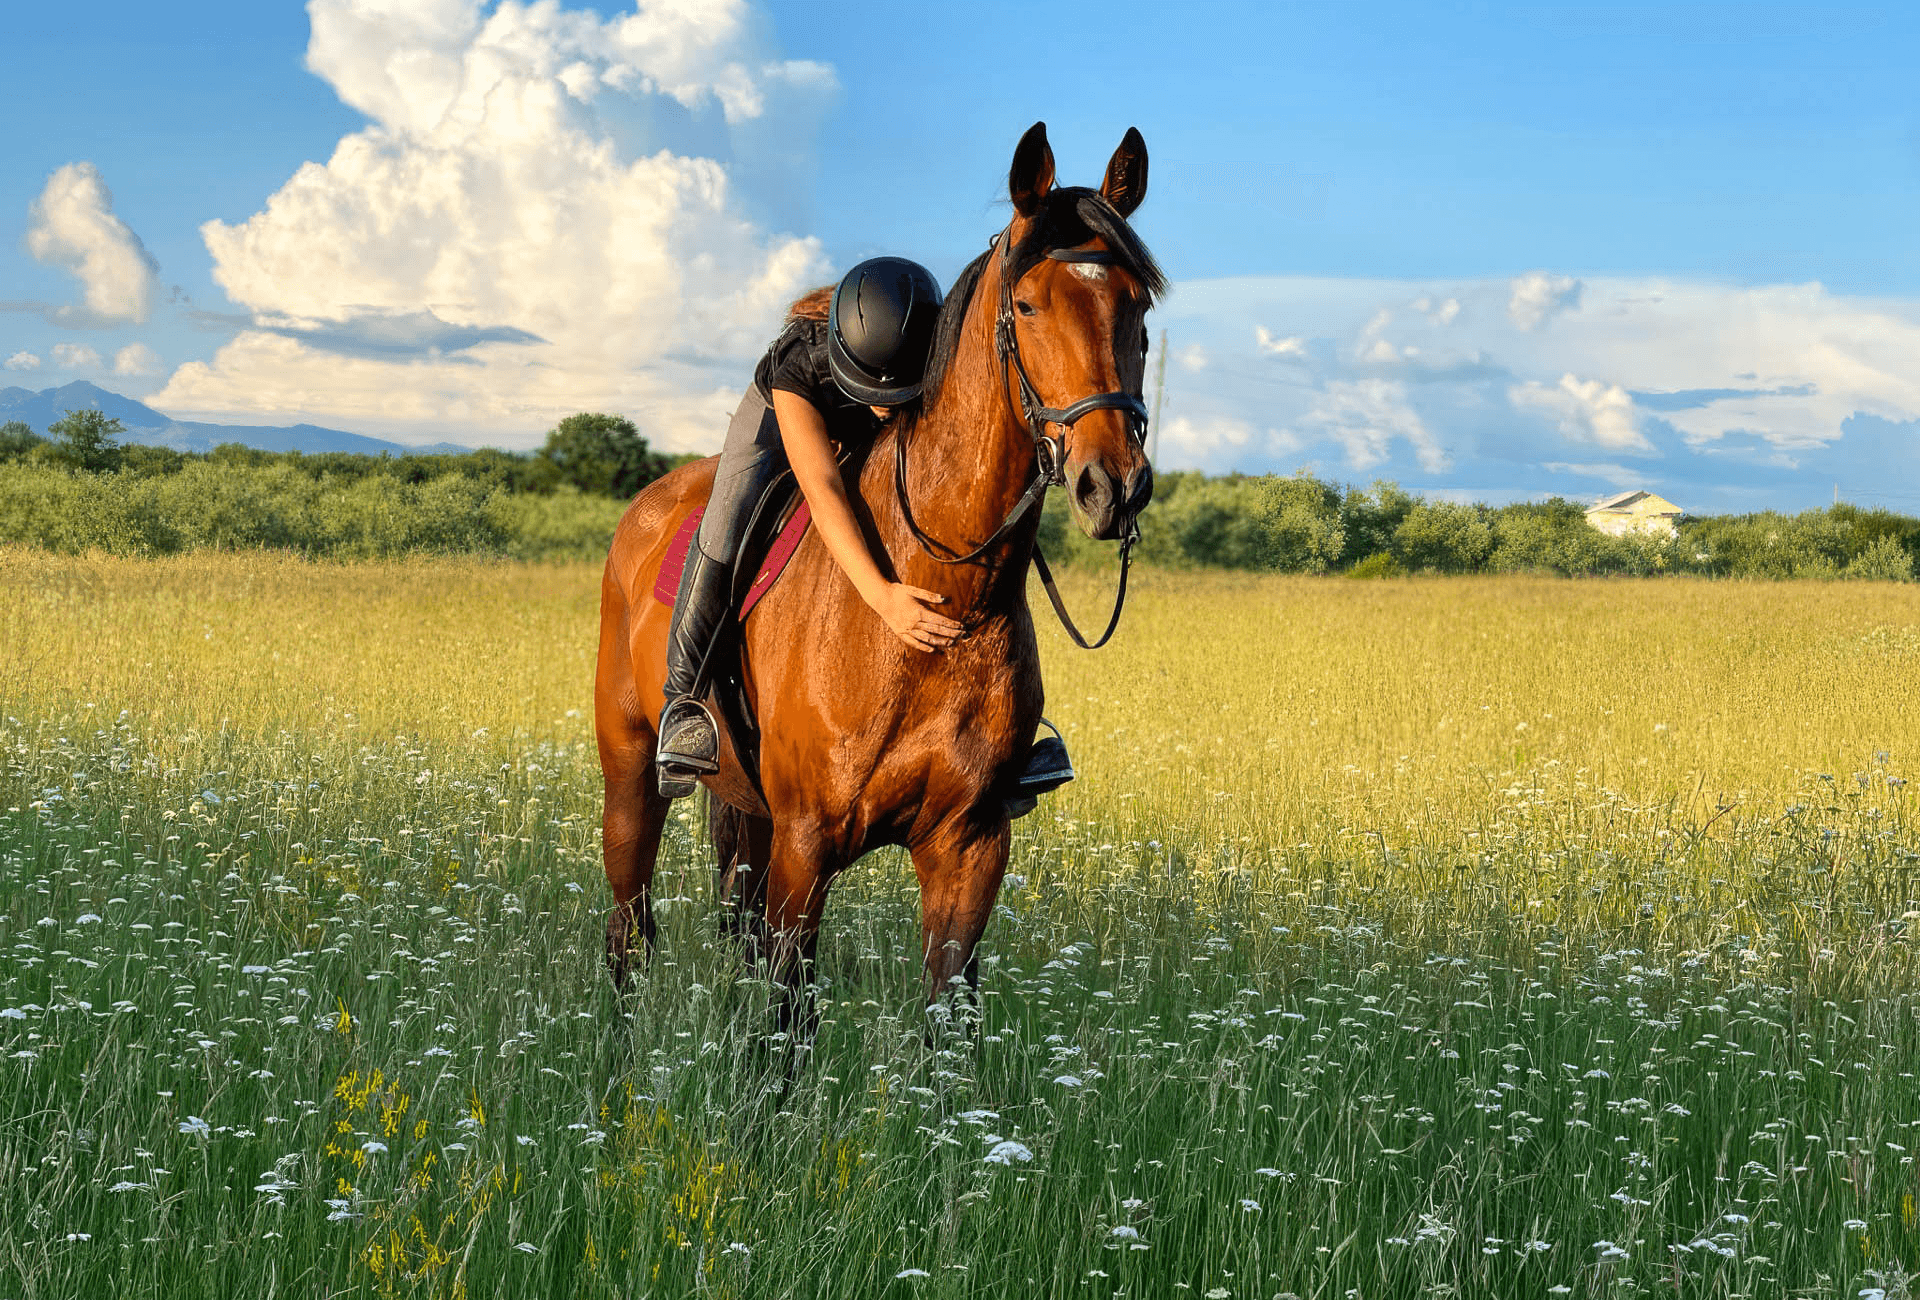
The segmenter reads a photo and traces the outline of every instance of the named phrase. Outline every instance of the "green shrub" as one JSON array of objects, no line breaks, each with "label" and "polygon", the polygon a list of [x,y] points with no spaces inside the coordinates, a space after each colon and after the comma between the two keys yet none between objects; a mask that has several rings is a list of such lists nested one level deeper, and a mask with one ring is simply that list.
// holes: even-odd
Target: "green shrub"
[{"label": "green shrub", "polygon": [[[0,427],[0,540],[58,551],[163,554],[195,549],[278,548],[317,558],[380,558],[419,553],[497,555],[526,559],[593,558],[603,554],[626,504],[621,498],[565,482],[552,459],[487,450],[460,456],[283,455],[227,444],[206,455],[112,442],[111,422],[83,421],[78,436],[51,444],[17,423]],[[1170,567],[1390,576],[1411,572],[1533,572],[1575,575],[1686,573],[1743,578],[1847,578],[1912,582],[1920,543],[1920,519],[1853,507],[1683,519],[1676,536],[1642,532],[1614,538],[1588,525],[1582,505],[1561,498],[1491,507],[1417,498],[1384,480],[1360,490],[1305,475],[1217,476],[1175,471],[1158,476],[1153,502],[1140,521],[1139,560]],[[1041,548],[1055,564],[1111,566],[1118,548],[1086,537],[1073,519],[1067,492],[1049,492],[1036,529]],[[118,458],[117,472],[76,470],[77,461]],[[619,429],[607,436],[631,451]]]},{"label": "green shrub", "polygon": [[1494,547],[1493,529],[1487,521],[1485,508],[1444,501],[1420,500],[1410,509],[1393,534],[1393,550],[1410,569],[1454,573],[1477,571],[1484,563]]},{"label": "green shrub", "polygon": [[1372,556],[1392,551],[1396,533],[1415,507],[1418,501],[1392,481],[1379,480],[1366,490],[1348,488],[1339,506],[1343,543],[1340,564],[1353,566]]},{"label": "green shrub", "polygon": [[1347,571],[1347,576],[1356,579],[1379,579],[1404,577],[1407,571],[1397,558],[1390,553],[1385,551],[1373,554],[1358,562]]},{"label": "green shrub", "polygon": [[1197,473],[1179,476],[1178,485],[1165,493],[1157,483],[1155,500],[1142,518],[1142,558],[1179,567],[1265,568],[1270,562],[1271,541],[1261,513],[1265,486],[1261,478],[1238,475],[1210,479]]},{"label": "green shrub", "polygon": [[1914,580],[1914,564],[1912,556],[1895,535],[1888,533],[1879,536],[1869,543],[1848,563],[1842,575],[1850,579],[1909,582]]},{"label": "green shrub", "polygon": [[23,421],[13,420],[0,424],[0,463],[8,463],[25,459],[38,448],[46,446],[48,442]]},{"label": "green shrub", "polygon": [[1346,531],[1342,516],[1342,496],[1339,489],[1302,473],[1289,477],[1268,477],[1262,497],[1262,518],[1269,541],[1272,565],[1286,572],[1322,573],[1338,565],[1346,549]]},{"label": "green shrub", "polygon": [[73,473],[42,464],[0,465],[0,540],[69,553],[97,550],[118,554],[165,554],[197,549],[282,549],[317,558],[354,559],[389,558],[410,554],[492,554],[527,559],[587,558],[604,554],[624,504],[564,488],[550,495],[515,494],[462,475],[448,474],[416,484],[383,475],[341,480],[312,477],[282,460],[256,466],[210,459],[191,459],[175,472],[162,475]]}]

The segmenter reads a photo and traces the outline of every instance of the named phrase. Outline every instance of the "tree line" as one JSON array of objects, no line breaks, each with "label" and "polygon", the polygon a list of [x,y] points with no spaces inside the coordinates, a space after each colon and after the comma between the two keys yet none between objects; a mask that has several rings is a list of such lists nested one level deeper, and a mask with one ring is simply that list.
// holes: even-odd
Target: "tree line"
[{"label": "tree line", "polygon": [[59,551],[157,555],[201,549],[272,548],[332,559],[395,558],[411,554],[482,555],[544,560],[601,557],[631,494],[689,458],[657,454],[624,417],[584,412],[560,421],[537,452],[515,453],[489,449],[453,454],[274,453],[229,443],[202,454],[124,442],[122,424],[96,410],[69,411],[42,436],[20,421],[0,426],[0,543],[22,543]]},{"label": "tree line", "polygon": [[[1797,513],[1766,512],[1681,518],[1675,535],[1635,533],[1615,538],[1589,525],[1584,505],[1561,498],[1493,507],[1416,496],[1385,480],[1363,487],[1334,484],[1305,474],[1215,477],[1179,471],[1157,475],[1153,503],[1141,518],[1140,559],[1165,566],[1301,573],[1341,573],[1360,578],[1415,574],[1535,572],[1577,575],[1684,573],[1733,578],[1852,578],[1912,581],[1920,554],[1920,518],[1845,504]],[[1042,522],[1041,541],[1048,553],[1082,561],[1109,554],[1112,544],[1089,542],[1072,523],[1064,494],[1053,494]]]},{"label": "tree line", "polygon": [[377,476],[415,485],[452,475],[516,493],[548,494],[568,488],[585,494],[628,499],[643,486],[696,456],[657,453],[625,416],[581,412],[559,421],[536,452],[518,453],[486,448],[460,453],[424,453],[377,456],[344,452],[270,452],[230,442],[203,454],[123,441],[125,430],[120,421],[95,410],[73,410],[49,427],[45,437],[17,419],[0,426],[0,465],[14,463],[93,473],[122,473],[144,478],[176,474],[199,462],[251,470],[283,465],[312,479],[345,484]]},{"label": "tree line", "polygon": [[[524,558],[593,558],[603,554],[626,499],[689,457],[656,453],[625,417],[583,412],[559,421],[538,451],[399,455],[270,453],[231,443],[200,454],[123,442],[119,423],[97,411],[72,411],[41,436],[19,421],[0,426],[0,540],[58,549],[160,554],[200,548],[274,547],[318,557],[375,558],[417,553],[506,555]],[[1911,581],[1920,555],[1920,518],[1844,504],[1794,514],[1772,512],[1682,518],[1675,534],[1606,535],[1587,524],[1584,505],[1561,498],[1493,507],[1417,496],[1383,480],[1361,488],[1306,475],[1219,476],[1176,471],[1158,475],[1153,503],[1141,519],[1140,559],[1167,567],[1387,577],[1420,573],[1694,574],[1738,578],[1853,578]],[[1065,494],[1053,493],[1041,519],[1041,541],[1050,556],[1068,562],[1110,563],[1112,544],[1091,542],[1072,524]]]}]

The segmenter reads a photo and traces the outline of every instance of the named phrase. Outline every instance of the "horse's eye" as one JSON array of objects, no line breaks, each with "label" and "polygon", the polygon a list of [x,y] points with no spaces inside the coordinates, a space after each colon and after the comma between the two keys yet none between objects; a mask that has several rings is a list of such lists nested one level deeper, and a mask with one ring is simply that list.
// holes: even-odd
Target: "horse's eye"
[{"label": "horse's eye", "polygon": [[1036,310],[1034,306],[1028,301],[1015,301],[1015,306],[1019,313],[1024,316],[1031,316],[1035,314]]}]

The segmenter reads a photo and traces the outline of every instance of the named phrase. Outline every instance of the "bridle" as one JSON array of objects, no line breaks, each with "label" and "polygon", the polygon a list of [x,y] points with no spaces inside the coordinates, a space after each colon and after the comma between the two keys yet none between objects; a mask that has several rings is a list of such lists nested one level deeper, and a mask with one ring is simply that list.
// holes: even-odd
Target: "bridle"
[{"label": "bridle", "polygon": [[[1066,435],[1080,419],[1097,410],[1119,410],[1126,413],[1129,433],[1144,446],[1149,415],[1139,395],[1120,391],[1096,393],[1059,408],[1046,406],[1021,357],[1012,296],[1019,277],[1011,275],[1011,248],[996,234],[992,244],[1000,246],[1001,282],[994,338],[1000,361],[1001,390],[1010,413],[1023,422],[1034,442],[1036,473],[1026,490],[986,541],[962,555],[926,535],[913,518],[906,483],[906,441],[904,434],[895,438],[895,487],[906,525],[925,554],[943,565],[969,563],[994,548],[1043,497],[1049,487],[1066,485]],[[1083,649],[1097,649],[1108,642],[1116,629],[1124,606],[1132,551],[1140,537],[1137,518],[1130,521],[1120,547],[1121,568],[1114,607],[1108,624],[1098,640],[1089,642],[1070,618],[1037,541],[1033,560],[1054,609],[1066,632]],[[1045,252],[1044,259],[1063,262],[1114,265],[1121,261],[1113,252],[1094,249],[1058,249]],[[1057,440],[1047,432],[1051,424],[1063,428]]]}]

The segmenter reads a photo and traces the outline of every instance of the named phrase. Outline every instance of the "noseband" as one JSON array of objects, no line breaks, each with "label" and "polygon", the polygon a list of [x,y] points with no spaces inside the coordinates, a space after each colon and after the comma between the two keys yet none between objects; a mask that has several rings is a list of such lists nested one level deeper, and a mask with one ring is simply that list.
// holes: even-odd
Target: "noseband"
[{"label": "noseband", "polygon": [[[924,534],[913,518],[906,485],[906,438],[895,436],[895,488],[906,524],[924,553],[941,564],[954,565],[973,561],[998,544],[1052,486],[1066,486],[1066,435],[1080,419],[1097,410],[1119,410],[1126,414],[1129,434],[1143,445],[1150,413],[1139,395],[1118,391],[1098,393],[1077,400],[1062,408],[1046,407],[1022,360],[1015,322],[1010,246],[1001,246],[1002,274],[994,337],[1001,364],[1001,385],[1010,413],[1023,422],[1035,444],[1036,474],[1024,493],[986,541],[964,554],[939,554],[951,549]],[[1036,542],[1033,559],[1058,618],[1072,639],[1083,649],[1103,647],[1116,630],[1124,605],[1132,550],[1140,536],[1137,518],[1130,521],[1120,548],[1121,570],[1114,608],[1106,629],[1098,639],[1089,643],[1071,619],[1055,586],[1052,574]],[[1109,251],[1059,248],[1044,253],[1046,259],[1063,262],[1117,265],[1121,260]],[[1057,440],[1048,433],[1048,425],[1060,425],[1063,431]],[[1019,405],[1015,408],[1012,380],[1017,382]]]}]

